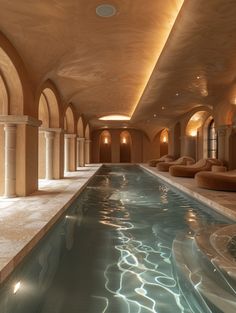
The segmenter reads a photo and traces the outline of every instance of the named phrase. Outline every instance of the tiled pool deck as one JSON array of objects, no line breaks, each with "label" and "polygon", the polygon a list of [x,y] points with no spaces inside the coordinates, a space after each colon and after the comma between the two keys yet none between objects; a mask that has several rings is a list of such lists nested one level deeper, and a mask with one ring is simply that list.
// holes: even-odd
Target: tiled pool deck
[{"label": "tiled pool deck", "polygon": [[[75,198],[83,189],[86,184],[98,169],[102,165],[91,165],[74,172],[69,173],[64,179],[50,181],[40,180],[39,185],[39,191],[25,198],[21,197],[10,199],[0,198],[0,282],[4,281],[13,270],[58,219]],[[156,168],[153,168],[146,165],[141,165],[142,167],[183,191],[221,212],[225,215],[236,221],[236,193],[211,191],[197,188],[193,179],[188,179],[171,177],[168,173],[164,173],[158,172]]]},{"label": "tiled pool deck", "polygon": [[83,189],[86,184],[93,175],[99,169],[100,165],[92,165],[81,168],[76,172],[69,172],[64,179],[48,181],[44,180],[39,180],[39,191],[27,197],[20,197],[9,199],[0,198],[0,283],[5,279],[43,236],[52,225],[56,222],[73,200]]},{"label": "tiled pool deck", "polygon": [[[174,177],[169,174],[169,172],[162,172],[158,171],[156,167],[151,167],[145,164],[140,165],[148,171],[159,177],[171,185],[177,188],[198,200],[209,206],[215,210],[235,221],[236,221],[236,192],[227,192],[210,190],[204,189],[197,187],[195,180],[191,178],[186,178]],[[236,229],[235,232],[236,234]]]}]

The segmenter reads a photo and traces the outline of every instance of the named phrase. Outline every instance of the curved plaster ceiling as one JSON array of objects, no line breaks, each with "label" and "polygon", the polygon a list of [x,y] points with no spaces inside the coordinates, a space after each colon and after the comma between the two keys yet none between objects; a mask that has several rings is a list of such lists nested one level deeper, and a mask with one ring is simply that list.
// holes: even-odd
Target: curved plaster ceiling
[{"label": "curved plaster ceiling", "polygon": [[[211,107],[227,92],[229,85],[235,83],[236,63],[236,40],[234,35],[236,28],[236,0],[157,0],[153,1],[135,0],[112,0],[108,2],[117,10],[112,17],[101,17],[96,14],[96,8],[105,2],[96,0],[43,0],[39,1],[27,0],[16,1],[0,0],[0,25],[3,32],[17,49],[25,64],[33,83],[37,86],[49,77],[57,86],[66,102],[72,102],[79,112],[84,114],[93,127],[132,127],[144,129],[146,132],[153,133],[154,129],[168,127],[176,118],[197,106],[204,105]],[[122,114],[130,116],[132,120],[125,122],[109,122],[99,121],[98,117],[110,114]]]}]

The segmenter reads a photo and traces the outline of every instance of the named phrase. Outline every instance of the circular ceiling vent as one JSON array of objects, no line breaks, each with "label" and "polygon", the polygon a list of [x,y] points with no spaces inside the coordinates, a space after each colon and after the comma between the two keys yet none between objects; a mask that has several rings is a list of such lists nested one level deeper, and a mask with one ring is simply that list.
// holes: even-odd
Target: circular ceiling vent
[{"label": "circular ceiling vent", "polygon": [[107,4],[103,4],[96,7],[96,14],[101,17],[111,17],[115,15],[117,11],[116,9],[113,5]]}]

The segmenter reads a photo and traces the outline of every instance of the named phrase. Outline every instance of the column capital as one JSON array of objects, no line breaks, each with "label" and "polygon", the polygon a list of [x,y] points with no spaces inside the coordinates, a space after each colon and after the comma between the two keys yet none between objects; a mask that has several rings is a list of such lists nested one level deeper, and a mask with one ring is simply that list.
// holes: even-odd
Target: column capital
[{"label": "column capital", "polygon": [[39,127],[42,123],[41,121],[33,117],[26,115],[1,115],[0,118],[0,124],[23,124],[36,127]]},{"label": "column capital", "polygon": [[79,141],[84,142],[85,140],[85,138],[81,137],[77,137],[77,141]]},{"label": "column capital", "polygon": [[64,134],[65,138],[75,138],[78,136],[75,134],[70,134],[66,133]]},{"label": "column capital", "polygon": [[55,132],[51,131],[44,131],[45,138],[52,139],[55,137]]},{"label": "column capital", "polygon": [[46,132],[62,133],[64,133],[64,129],[60,128],[51,128],[43,127],[39,127],[39,131]]}]

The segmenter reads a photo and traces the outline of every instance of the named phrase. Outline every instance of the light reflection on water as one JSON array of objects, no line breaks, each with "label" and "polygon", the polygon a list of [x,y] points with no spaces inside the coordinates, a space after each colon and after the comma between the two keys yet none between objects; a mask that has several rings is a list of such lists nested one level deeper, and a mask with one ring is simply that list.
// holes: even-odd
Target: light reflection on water
[{"label": "light reflection on water", "polygon": [[[210,214],[206,208],[175,192],[155,178],[145,173],[137,167],[108,167],[103,168],[82,194],[75,202],[58,225],[47,236],[26,262],[14,274],[11,278],[2,288],[0,294],[0,313],[72,313],[76,312],[93,313],[197,313],[220,313],[221,311],[213,306],[209,306],[199,293],[198,286],[202,282],[194,273],[190,273],[191,280],[197,279],[193,288],[179,273],[173,259],[172,247],[173,241],[180,234],[188,240],[193,240],[195,233],[200,229],[216,224],[227,223],[225,219],[215,213]],[[19,281],[16,293],[11,292]],[[195,252],[191,251],[188,255],[191,259]]]}]

